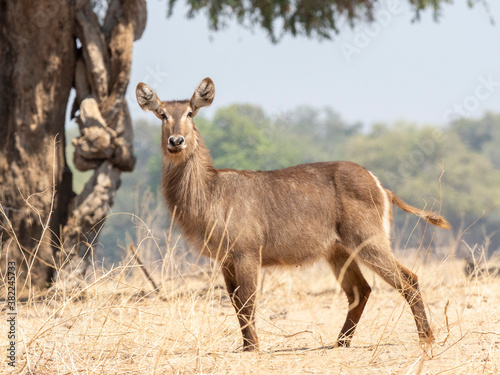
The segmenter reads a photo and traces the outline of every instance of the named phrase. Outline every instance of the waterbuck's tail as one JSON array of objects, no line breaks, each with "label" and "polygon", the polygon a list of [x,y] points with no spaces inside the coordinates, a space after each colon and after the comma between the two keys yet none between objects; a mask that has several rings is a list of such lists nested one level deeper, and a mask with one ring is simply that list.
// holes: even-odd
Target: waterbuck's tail
[{"label": "waterbuck's tail", "polygon": [[412,206],[408,204],[401,199],[395,194],[391,191],[387,190],[389,197],[394,205],[407,212],[413,214],[422,218],[427,222],[439,227],[449,230],[451,226],[443,217],[434,212],[422,210]]}]

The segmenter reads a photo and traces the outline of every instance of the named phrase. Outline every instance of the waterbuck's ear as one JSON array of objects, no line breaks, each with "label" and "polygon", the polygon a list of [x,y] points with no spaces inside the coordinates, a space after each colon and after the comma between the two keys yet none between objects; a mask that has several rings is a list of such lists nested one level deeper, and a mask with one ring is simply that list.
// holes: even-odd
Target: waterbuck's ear
[{"label": "waterbuck's ear", "polygon": [[203,79],[196,89],[190,101],[190,106],[193,112],[193,115],[195,115],[201,107],[209,106],[212,102],[214,98],[215,94],[215,89],[213,81],[209,77]]},{"label": "waterbuck's ear", "polygon": [[137,86],[136,90],[136,94],[137,100],[139,104],[144,111],[152,111],[157,117],[161,119],[163,110],[162,109],[162,104],[160,100],[153,89],[147,85],[141,82]]}]

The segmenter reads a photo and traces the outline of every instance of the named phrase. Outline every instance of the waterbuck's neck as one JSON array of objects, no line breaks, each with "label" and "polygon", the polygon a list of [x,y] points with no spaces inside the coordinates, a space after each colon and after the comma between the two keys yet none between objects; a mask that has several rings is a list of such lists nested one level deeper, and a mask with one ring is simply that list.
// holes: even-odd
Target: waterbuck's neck
[{"label": "waterbuck's neck", "polygon": [[197,146],[194,152],[184,160],[179,162],[168,161],[168,157],[163,156],[163,162],[162,185],[164,197],[171,213],[175,212],[175,221],[180,223],[184,227],[204,223],[208,211],[212,194],[216,172],[209,152],[202,139],[198,136]]}]

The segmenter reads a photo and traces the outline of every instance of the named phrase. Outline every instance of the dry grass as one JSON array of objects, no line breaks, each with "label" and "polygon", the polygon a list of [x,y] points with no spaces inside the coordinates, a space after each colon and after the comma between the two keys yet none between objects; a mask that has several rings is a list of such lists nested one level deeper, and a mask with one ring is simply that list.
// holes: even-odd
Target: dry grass
[{"label": "dry grass", "polygon": [[[1,365],[0,372],[44,374],[175,374],[180,373],[227,374],[305,374],[492,374],[500,372],[500,278],[490,277],[465,278],[462,261],[454,260],[422,264],[418,269],[424,298],[430,310],[431,320],[437,339],[432,347],[423,348],[419,345],[415,325],[408,306],[396,292],[366,271],[367,278],[373,286],[373,291],[350,348],[325,349],[333,344],[345,318],[347,302],[327,266],[321,263],[305,268],[266,271],[258,298],[258,331],[261,342],[261,351],[255,354],[241,353],[241,336],[235,313],[223,287],[223,281],[214,264],[192,269],[198,271],[192,276],[183,277],[177,272],[174,257],[167,257],[163,268],[174,272],[155,273],[154,277],[164,276],[160,292],[156,294],[135,265],[127,264],[108,272],[96,272],[91,277],[85,290],[69,291],[59,282],[47,293],[18,304],[20,343],[16,371]],[[0,350],[6,352],[6,324],[0,326]]]}]

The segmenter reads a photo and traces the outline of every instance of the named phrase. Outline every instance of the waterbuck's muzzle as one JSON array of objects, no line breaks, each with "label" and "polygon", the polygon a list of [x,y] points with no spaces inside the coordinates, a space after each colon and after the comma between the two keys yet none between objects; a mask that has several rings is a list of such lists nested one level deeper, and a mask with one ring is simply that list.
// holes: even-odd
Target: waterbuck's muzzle
[{"label": "waterbuck's muzzle", "polygon": [[175,154],[186,148],[186,144],[185,139],[182,135],[176,136],[173,135],[168,138],[168,142],[167,147],[168,151]]}]

